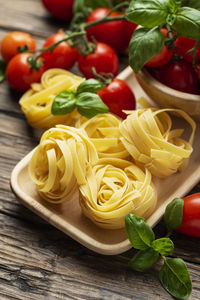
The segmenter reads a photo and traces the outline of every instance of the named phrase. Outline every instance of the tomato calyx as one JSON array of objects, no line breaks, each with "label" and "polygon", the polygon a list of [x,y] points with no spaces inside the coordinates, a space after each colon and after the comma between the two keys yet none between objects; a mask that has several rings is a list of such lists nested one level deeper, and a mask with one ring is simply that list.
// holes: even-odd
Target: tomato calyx
[{"label": "tomato calyx", "polygon": [[105,72],[98,73],[96,72],[96,68],[94,67],[92,67],[92,71],[96,79],[98,80],[106,86],[110,84],[114,78],[114,75],[111,73],[103,73]]}]

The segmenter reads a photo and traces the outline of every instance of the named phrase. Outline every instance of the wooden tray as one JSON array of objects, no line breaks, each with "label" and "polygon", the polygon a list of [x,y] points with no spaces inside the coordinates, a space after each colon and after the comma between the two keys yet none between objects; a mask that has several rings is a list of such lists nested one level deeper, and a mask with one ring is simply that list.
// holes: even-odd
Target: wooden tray
[{"label": "wooden tray", "polygon": [[[11,186],[14,192],[24,205],[50,223],[86,247],[100,254],[109,255],[119,254],[124,252],[131,248],[124,229],[120,230],[107,230],[99,228],[83,215],[79,205],[78,192],[77,190],[70,201],[59,205],[53,205],[46,202],[40,198],[34,185],[30,179],[28,172],[28,165],[33,152],[31,152],[19,162],[14,169],[11,175]],[[193,152],[188,166],[184,172],[175,174],[165,179],[160,179],[154,178],[153,181],[156,187],[158,194],[158,203],[155,211],[147,221],[150,226],[155,226],[163,215],[166,206],[174,197],[182,197],[190,191],[200,180],[200,158],[199,151],[200,147],[199,143],[200,139],[200,129],[198,124],[194,146],[194,152]],[[128,66],[118,77],[127,81],[127,82],[134,91],[136,98],[143,96],[147,97],[137,82],[131,69]],[[181,126],[182,121],[177,118],[175,121],[178,127]]]}]

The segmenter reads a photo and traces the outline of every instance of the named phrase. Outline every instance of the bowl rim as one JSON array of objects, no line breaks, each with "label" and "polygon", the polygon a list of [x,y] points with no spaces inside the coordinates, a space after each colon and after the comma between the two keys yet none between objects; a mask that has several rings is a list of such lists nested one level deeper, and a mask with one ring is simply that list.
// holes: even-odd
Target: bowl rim
[{"label": "bowl rim", "polygon": [[140,76],[142,79],[155,88],[163,93],[167,94],[173,97],[176,97],[181,98],[188,101],[200,101],[200,95],[187,93],[176,90],[169,87],[165,85],[153,77],[146,68],[143,68],[143,69],[139,71],[136,75],[136,76]]}]

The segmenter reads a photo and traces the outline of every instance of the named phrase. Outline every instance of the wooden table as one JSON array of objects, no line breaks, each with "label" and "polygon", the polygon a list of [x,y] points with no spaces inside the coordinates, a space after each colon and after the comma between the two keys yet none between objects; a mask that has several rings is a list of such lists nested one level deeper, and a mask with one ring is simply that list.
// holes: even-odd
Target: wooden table
[{"label": "wooden table", "polygon": [[[19,160],[24,156],[39,142],[32,129],[27,124],[18,104],[19,94],[11,90],[5,82],[0,85],[0,210],[0,222],[1,226],[0,239],[0,299],[94,299],[121,299],[154,299],[172,299],[169,295],[161,286],[158,279],[159,262],[152,268],[144,273],[134,272],[128,266],[128,261],[133,255],[133,250],[117,256],[105,256],[97,254],[82,246],[38,217],[22,206],[12,192],[9,185],[10,173]],[[0,0],[0,39],[9,32],[15,30],[27,31],[35,37],[39,47],[43,43],[44,39],[64,25],[48,17],[39,0]],[[172,257],[182,257],[187,264],[193,283],[193,290],[191,299],[200,299],[200,240],[178,234],[174,234],[172,238],[175,243],[175,250]],[[164,231],[162,222],[155,228],[158,236]],[[200,191],[200,185],[197,185],[192,192]],[[121,59],[121,68],[124,64]]]}]

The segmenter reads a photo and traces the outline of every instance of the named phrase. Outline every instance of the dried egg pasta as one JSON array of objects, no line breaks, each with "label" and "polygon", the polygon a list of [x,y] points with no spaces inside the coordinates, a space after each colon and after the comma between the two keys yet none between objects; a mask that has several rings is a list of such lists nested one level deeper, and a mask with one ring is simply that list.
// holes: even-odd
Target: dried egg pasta
[{"label": "dried egg pasta", "polygon": [[80,115],[76,110],[71,113],[67,115],[55,116],[51,114],[51,109],[52,103],[55,97],[59,93],[64,90],[76,90],[78,86],[83,80],[82,78],[62,69],[50,69],[44,73],[41,79],[41,83],[34,83],[31,85],[31,89],[26,92],[21,98],[19,102],[28,122],[32,127],[39,128],[49,128],[57,124],[74,125],[75,122]]},{"label": "dried egg pasta", "polygon": [[[188,114],[178,109],[163,109],[159,110],[152,108],[147,109],[141,109],[134,111],[124,120],[120,126],[120,130],[123,137],[121,140],[127,150],[134,159],[138,165],[146,167],[154,175],[160,177],[166,177],[178,171],[182,171],[186,166],[189,158],[193,150],[192,146],[196,125],[194,121],[188,116]],[[184,129],[172,129],[172,120],[167,112],[174,112],[180,116],[188,122],[192,129],[192,132],[188,142],[181,138]]]},{"label": "dried egg pasta", "polygon": [[138,216],[146,218],[154,211],[156,205],[157,199],[156,191],[151,182],[151,173],[146,169],[144,173],[140,168],[128,161],[120,159],[100,159],[96,165],[87,169],[86,183],[80,186],[80,204],[85,215],[94,222],[97,226],[108,229],[117,229],[122,228],[126,225],[124,224],[125,216],[129,213],[133,213]]},{"label": "dried egg pasta", "polygon": [[93,164],[97,161],[98,157],[96,149],[82,129],[76,129],[72,127],[62,125],[58,125],[54,128],[50,129],[44,133],[38,146],[32,156],[29,166],[29,173],[32,180],[36,185],[41,196],[49,202],[56,203],[60,203],[69,199],[74,192],[78,185],[86,183],[86,169],[89,164]]},{"label": "dried egg pasta", "polygon": [[128,151],[125,148],[123,144],[120,139],[121,135],[119,130],[119,126],[121,123],[120,119],[111,114],[102,114],[94,117],[89,120],[83,117],[82,117],[77,121],[76,126],[77,127],[83,128],[86,132],[88,136],[96,148],[100,158],[127,158],[129,155]]}]

